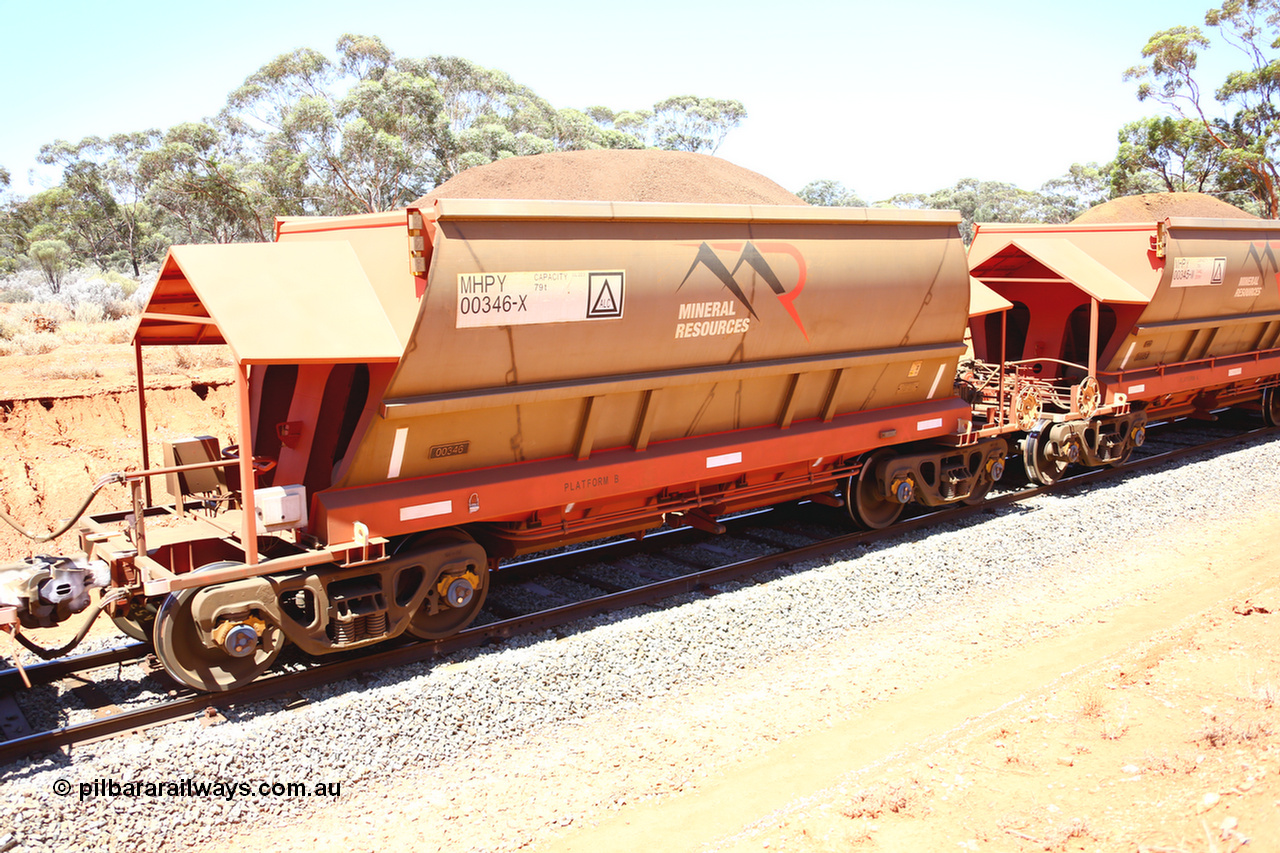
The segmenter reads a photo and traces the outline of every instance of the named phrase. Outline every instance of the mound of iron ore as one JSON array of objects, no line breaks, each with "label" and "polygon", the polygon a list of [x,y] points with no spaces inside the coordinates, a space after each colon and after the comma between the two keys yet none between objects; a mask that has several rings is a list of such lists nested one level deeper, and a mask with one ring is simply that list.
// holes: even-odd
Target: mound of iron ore
[{"label": "mound of iron ore", "polygon": [[1144,194],[1122,197],[1097,205],[1073,220],[1073,224],[1147,223],[1161,221],[1170,217],[1258,219],[1258,217],[1212,196],[1200,193],[1186,192]]},{"label": "mound of iron ore", "polygon": [[505,159],[464,170],[417,201],[416,206],[427,206],[436,198],[544,199],[553,200],[671,202],[771,205],[804,205],[804,201],[766,177],[714,156],[652,149],[632,150],[603,149],[551,153]]}]

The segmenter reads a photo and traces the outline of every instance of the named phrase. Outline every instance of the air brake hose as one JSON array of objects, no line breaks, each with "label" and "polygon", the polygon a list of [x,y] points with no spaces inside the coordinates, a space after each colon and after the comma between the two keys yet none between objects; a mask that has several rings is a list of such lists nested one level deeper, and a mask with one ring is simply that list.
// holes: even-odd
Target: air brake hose
[{"label": "air brake hose", "polygon": [[22,632],[18,631],[13,635],[18,642],[29,651],[44,660],[50,660],[65,655],[75,648],[83,640],[95,620],[106,607],[125,596],[125,591],[121,589],[114,589],[101,596],[96,604],[92,608],[75,636],[67,643],[56,649],[45,649],[27,638]]},{"label": "air brake hose", "polygon": [[36,542],[47,542],[57,538],[71,529],[85,513],[92,502],[102,488],[113,483],[124,483],[126,478],[124,472],[115,472],[104,475],[97,481],[72,518],[68,519],[60,528],[47,534],[34,533],[26,529],[6,512],[0,508],[0,517],[15,530],[19,533]]}]

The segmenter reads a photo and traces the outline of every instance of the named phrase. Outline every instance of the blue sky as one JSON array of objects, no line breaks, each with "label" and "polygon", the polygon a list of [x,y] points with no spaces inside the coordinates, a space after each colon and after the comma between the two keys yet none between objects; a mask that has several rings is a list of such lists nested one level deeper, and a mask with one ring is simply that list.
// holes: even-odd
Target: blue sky
[{"label": "blue sky", "polygon": [[[270,58],[302,46],[330,53],[343,32],[378,35],[399,55],[453,54],[500,69],[560,107],[642,108],[675,93],[739,99],[750,117],[730,135],[718,154],[794,190],[816,178],[836,178],[871,202],[901,191],[933,191],[966,177],[1008,181],[1031,189],[1065,172],[1072,163],[1112,158],[1120,125],[1158,110],[1135,99],[1133,85],[1120,78],[1152,33],[1177,24],[1201,24],[1210,0],[1079,0],[1073,3],[993,2],[775,2],[543,2],[403,0],[185,3],[124,0],[113,2],[0,0],[0,164],[12,172],[14,192],[28,195],[49,182],[47,173],[27,182],[41,143],[170,125],[215,114],[233,89]],[[1203,56],[1209,90],[1238,62],[1221,43]]]}]

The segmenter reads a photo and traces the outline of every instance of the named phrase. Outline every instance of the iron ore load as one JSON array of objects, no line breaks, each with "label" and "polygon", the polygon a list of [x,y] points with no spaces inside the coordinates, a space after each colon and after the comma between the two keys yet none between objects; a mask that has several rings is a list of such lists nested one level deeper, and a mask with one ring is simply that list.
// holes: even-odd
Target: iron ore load
[{"label": "iron ore load", "polygon": [[807,206],[429,198],[403,211],[347,217],[280,219],[273,244],[173,247],[136,331],[141,399],[143,346],[225,344],[235,360],[239,433],[228,447],[207,435],[163,443],[163,460],[147,459],[144,411],[142,469],[115,477],[131,489],[133,510],[82,518],[78,528],[83,555],[36,558],[0,570],[0,625],[45,628],[89,607],[89,588],[104,588],[88,619],[104,609],[126,634],[148,641],[171,676],[200,691],[232,690],[265,672],[288,642],[315,656],[357,648],[406,634],[429,640],[459,632],[477,616],[500,561],[546,547],[674,525],[719,532],[725,513],[799,499],[847,509],[853,523],[872,529],[892,524],[908,504],[979,503],[1017,452],[1031,477],[1049,483],[1070,464],[1119,464],[1140,441],[1148,416],[1207,415],[1215,406],[1260,404],[1274,423],[1280,305],[1270,244],[1280,224],[1168,220],[1151,226],[982,228],[967,258],[953,212],[811,208]]}]

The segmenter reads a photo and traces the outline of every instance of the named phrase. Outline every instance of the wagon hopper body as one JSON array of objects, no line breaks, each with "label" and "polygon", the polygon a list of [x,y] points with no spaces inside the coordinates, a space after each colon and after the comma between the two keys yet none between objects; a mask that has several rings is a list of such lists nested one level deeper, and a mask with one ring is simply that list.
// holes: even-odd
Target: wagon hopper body
[{"label": "wagon hopper body", "polygon": [[1029,433],[1023,456],[1036,479],[1052,482],[1070,462],[1115,463],[1128,456],[1148,417],[1209,417],[1219,407],[1261,404],[1269,423],[1280,421],[1280,401],[1273,390],[1280,375],[1280,298],[1274,245],[1280,240],[1280,223],[1254,220],[1171,218],[1157,223],[1059,226],[982,225],[970,249],[971,274],[1012,303],[1010,309],[971,321],[975,354],[981,363],[1007,365],[1013,376],[998,406]]},{"label": "wagon hopper body", "polygon": [[556,542],[657,526],[674,512],[696,524],[733,509],[832,490],[857,453],[880,446],[955,435],[968,412],[950,381],[962,347],[966,276],[952,216],[762,207],[573,203],[514,203],[443,200],[424,213],[422,305],[408,346],[339,482],[316,498],[317,524],[330,539],[343,538],[357,521],[394,536],[420,527],[492,522],[480,531],[492,553],[508,555]]},{"label": "wagon hopper body", "polygon": [[849,508],[856,521],[871,527],[890,524],[913,499],[929,505],[979,498],[998,474],[1008,447],[1000,437],[977,437],[952,380],[963,348],[970,284],[955,213],[668,204],[445,200],[428,208],[343,218],[280,220],[275,244],[174,247],[134,338],[138,348],[153,344],[226,343],[234,356],[240,403],[238,439],[228,448],[207,437],[169,444],[157,474],[164,473],[178,512],[194,498],[209,510],[179,525],[148,525],[142,474],[134,475],[135,514],[128,530],[104,517],[87,520],[80,541],[131,597],[114,614],[123,629],[151,639],[170,674],[200,689],[227,689],[252,679],[272,662],[286,639],[315,654],[373,643],[407,632],[430,639],[456,632],[477,614],[498,559],[554,544],[681,523],[715,531],[724,512],[806,497]]}]

